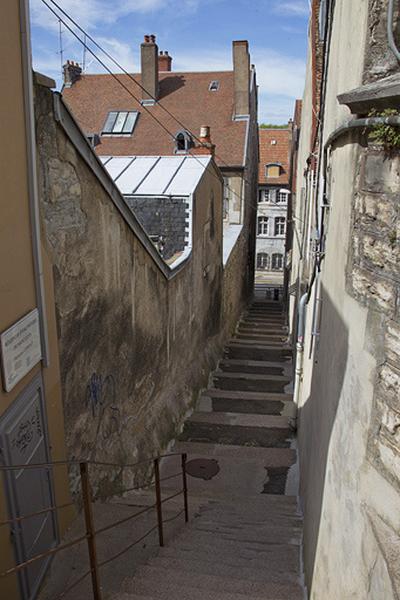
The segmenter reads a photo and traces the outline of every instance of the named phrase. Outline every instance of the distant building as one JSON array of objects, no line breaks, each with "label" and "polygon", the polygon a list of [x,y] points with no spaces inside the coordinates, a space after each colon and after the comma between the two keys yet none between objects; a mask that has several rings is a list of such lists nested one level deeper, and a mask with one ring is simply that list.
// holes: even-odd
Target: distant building
[{"label": "distant building", "polygon": [[283,273],[285,256],[285,242],[287,223],[287,211],[290,194],[290,177],[291,129],[261,128],[259,132],[259,175],[256,248],[256,272],[276,272]]},{"label": "distant building", "polygon": [[[109,74],[85,74],[77,63],[68,61],[64,67],[64,80],[63,97],[88,138],[93,141],[98,156],[173,156],[180,157],[195,154],[213,154],[224,181],[224,203],[223,212],[224,234],[224,257],[228,258],[240,235],[242,260],[243,283],[237,290],[251,290],[254,270],[255,218],[258,155],[257,134],[257,89],[255,68],[250,62],[248,42],[243,40],[233,42],[233,69],[229,71],[207,72],[172,72],[172,58],[167,52],[159,51],[154,35],[146,35],[141,46],[141,73],[117,75],[125,89]],[[200,144],[201,132],[205,128],[210,136],[208,145]]]}]

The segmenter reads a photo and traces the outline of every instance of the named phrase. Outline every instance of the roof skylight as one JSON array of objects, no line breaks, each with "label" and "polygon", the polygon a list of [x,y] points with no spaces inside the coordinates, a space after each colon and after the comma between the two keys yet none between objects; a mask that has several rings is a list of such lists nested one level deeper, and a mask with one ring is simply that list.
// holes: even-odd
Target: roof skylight
[{"label": "roof skylight", "polygon": [[109,134],[113,135],[117,134],[122,135],[127,135],[132,134],[135,125],[139,114],[138,111],[112,111],[108,113],[108,114],[102,133],[105,134]]}]

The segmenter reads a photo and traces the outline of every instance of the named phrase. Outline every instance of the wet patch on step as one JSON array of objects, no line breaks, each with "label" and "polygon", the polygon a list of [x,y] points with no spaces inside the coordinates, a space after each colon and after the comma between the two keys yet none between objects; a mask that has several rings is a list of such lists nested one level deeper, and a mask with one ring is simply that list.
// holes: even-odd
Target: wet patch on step
[{"label": "wet patch on step", "polygon": [[287,477],[289,471],[289,467],[269,467],[265,469],[267,470],[268,481],[264,484],[262,494],[278,494],[282,495],[285,494],[285,490]]}]

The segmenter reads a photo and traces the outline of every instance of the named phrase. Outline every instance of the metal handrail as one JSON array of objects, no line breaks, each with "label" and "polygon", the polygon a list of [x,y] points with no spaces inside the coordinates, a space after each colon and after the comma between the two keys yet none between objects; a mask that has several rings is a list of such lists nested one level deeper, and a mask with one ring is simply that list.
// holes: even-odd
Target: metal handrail
[{"label": "metal handrail", "polygon": [[[90,570],[84,574],[63,592],[58,598],[62,598],[89,575],[91,575],[93,595],[94,600],[101,600],[99,568],[119,557],[158,528],[159,542],[160,547],[164,546],[163,525],[185,513],[185,522],[189,521],[186,465],[187,453],[169,453],[158,457],[154,459],[150,459],[129,465],[119,465],[111,463],[102,463],[94,461],[57,461],[49,463],[26,465],[0,466],[0,471],[18,470],[28,468],[50,468],[57,466],[71,464],[79,464],[80,470],[81,486],[86,534],[69,542],[59,545],[29,559],[1,573],[0,578],[16,573],[36,561],[56,554],[85,540],[87,541],[90,566]],[[156,499],[155,503],[135,513],[97,530],[95,529],[92,508],[92,496],[89,475],[89,466],[93,465],[112,466],[127,468],[153,462],[154,470]],[[100,563],[97,561],[96,542],[96,536],[116,527],[145,513],[155,508],[157,512],[157,525],[148,530],[145,534],[112,557]],[[173,474],[164,478],[160,478],[160,459],[172,456],[181,456],[181,472]],[[163,519],[161,505],[183,493],[184,507],[175,517]],[[183,489],[163,499],[161,495],[161,483],[182,474]],[[10,525],[41,514],[54,511],[74,505],[74,502],[52,506],[37,512],[6,520],[0,522],[0,527],[6,524]]]}]

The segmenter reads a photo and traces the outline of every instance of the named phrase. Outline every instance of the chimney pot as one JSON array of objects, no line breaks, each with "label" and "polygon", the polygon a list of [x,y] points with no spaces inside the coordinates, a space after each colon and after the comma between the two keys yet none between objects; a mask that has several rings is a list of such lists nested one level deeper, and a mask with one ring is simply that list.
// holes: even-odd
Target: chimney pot
[{"label": "chimney pot", "polygon": [[70,87],[77,81],[81,78],[82,70],[79,64],[75,61],[67,60],[63,67],[63,78],[65,87]]},{"label": "chimney pot", "polygon": [[142,91],[142,101],[146,104],[153,104],[158,98],[159,79],[158,78],[158,48],[155,42],[155,35],[147,35],[143,37],[145,41],[141,45],[141,82],[144,89]]},{"label": "chimney pot", "polygon": [[250,114],[250,58],[247,40],[241,41],[233,41],[233,56],[234,78],[235,106],[235,118],[246,116]]},{"label": "chimney pot", "polygon": [[168,51],[160,51],[160,53],[158,57],[158,68],[159,72],[170,72],[172,68],[172,57],[170,57]]}]

